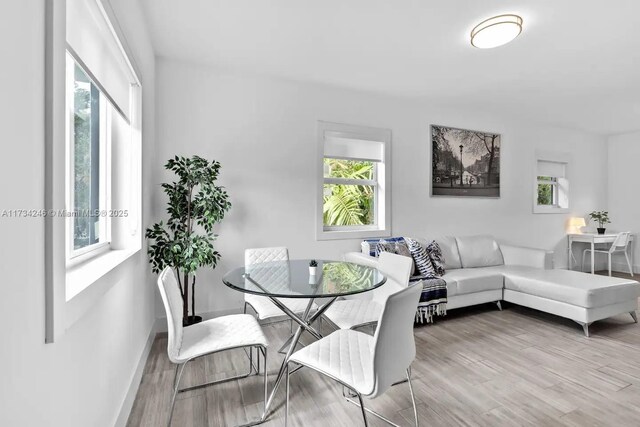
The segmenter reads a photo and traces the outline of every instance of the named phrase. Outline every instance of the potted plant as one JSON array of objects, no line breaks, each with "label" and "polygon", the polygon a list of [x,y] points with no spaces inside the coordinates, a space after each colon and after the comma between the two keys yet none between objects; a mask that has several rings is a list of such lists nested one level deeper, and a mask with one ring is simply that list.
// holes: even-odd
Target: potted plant
[{"label": "potted plant", "polygon": [[598,223],[598,227],[597,230],[598,234],[604,234],[606,230],[605,224],[611,223],[607,211],[594,211],[589,214],[590,219]]},{"label": "potted plant", "polygon": [[[183,325],[198,323],[203,318],[195,315],[195,286],[197,269],[203,267],[215,268],[221,254],[214,249],[213,242],[218,236],[212,232],[214,225],[220,222],[231,207],[226,190],[216,184],[221,164],[216,161],[209,161],[198,156],[189,158],[176,156],[165,164],[165,169],[172,171],[178,177],[177,181],[160,185],[168,198],[167,212],[169,217],[167,221],[156,223],[147,229],[145,235],[150,241],[148,252],[153,272],[158,273],[168,266],[175,269],[183,302]],[[189,296],[191,296],[191,315],[189,315]]]},{"label": "potted plant", "polygon": [[314,276],[316,275],[317,267],[317,261],[315,260],[311,260],[309,264],[309,272],[310,276]]}]

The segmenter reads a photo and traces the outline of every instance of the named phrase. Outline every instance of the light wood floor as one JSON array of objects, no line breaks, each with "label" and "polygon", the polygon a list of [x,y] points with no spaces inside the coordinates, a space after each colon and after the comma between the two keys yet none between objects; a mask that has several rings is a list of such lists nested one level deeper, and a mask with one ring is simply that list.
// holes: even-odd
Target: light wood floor
[{"label": "light wood floor", "polygon": [[[584,337],[580,326],[569,320],[506,303],[501,313],[491,304],[450,311],[447,317],[431,325],[415,327],[417,357],[412,368],[421,426],[640,426],[640,326],[627,314],[594,323],[591,327],[591,338]],[[252,377],[181,394],[176,403],[172,426],[233,426],[258,417],[261,406],[261,377]],[[341,387],[322,376],[303,369],[291,377],[291,426],[352,427],[362,425],[359,409],[343,400]],[[166,336],[157,336],[129,420],[128,426],[165,426],[174,370],[166,355]],[[194,361],[183,376],[183,386],[230,376],[247,368],[247,360],[239,350]],[[365,403],[401,425],[412,425],[411,403],[406,383],[395,387],[382,397]],[[264,327],[271,344],[268,370],[273,382],[282,358],[275,351],[288,335],[289,325],[285,322]],[[281,387],[274,413],[264,426],[283,426],[284,387]],[[372,426],[387,425],[372,417],[368,417]]]}]

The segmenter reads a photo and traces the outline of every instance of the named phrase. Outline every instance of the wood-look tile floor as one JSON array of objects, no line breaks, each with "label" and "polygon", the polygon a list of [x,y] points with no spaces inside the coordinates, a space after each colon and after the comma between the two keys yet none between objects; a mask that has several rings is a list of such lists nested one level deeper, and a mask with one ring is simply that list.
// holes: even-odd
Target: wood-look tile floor
[{"label": "wood-look tile floor", "polygon": [[[515,305],[505,304],[502,313],[492,303],[453,311],[433,325],[415,326],[417,357],[412,367],[421,426],[640,426],[640,326],[627,314],[594,323],[591,327],[591,338],[584,337],[580,326],[572,321]],[[180,394],[175,408],[172,426],[234,426],[258,417],[262,406],[262,377],[253,377]],[[302,370],[291,377],[290,426],[360,426],[362,422],[359,409],[342,399],[342,387],[310,370]],[[128,426],[164,426],[166,421],[174,370],[166,355],[166,336],[157,336],[129,419]],[[182,387],[234,375],[247,369],[247,359],[241,351],[231,351],[192,362],[185,372]],[[412,410],[407,385],[401,383],[379,399],[364,402],[400,425],[412,425]],[[283,357],[275,352],[289,334],[289,322],[264,326],[271,345],[268,368],[272,385]],[[264,426],[280,426],[284,424],[284,386],[275,399],[274,411]],[[387,425],[373,417],[369,417],[371,427]]]}]

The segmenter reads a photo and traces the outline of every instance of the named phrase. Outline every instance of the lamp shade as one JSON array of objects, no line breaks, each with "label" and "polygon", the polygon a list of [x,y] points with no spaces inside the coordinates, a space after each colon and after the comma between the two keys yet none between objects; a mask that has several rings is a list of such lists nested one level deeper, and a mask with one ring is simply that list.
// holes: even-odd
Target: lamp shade
[{"label": "lamp shade", "polygon": [[569,221],[569,226],[577,228],[581,227],[585,227],[586,225],[585,219],[582,217],[571,217]]}]

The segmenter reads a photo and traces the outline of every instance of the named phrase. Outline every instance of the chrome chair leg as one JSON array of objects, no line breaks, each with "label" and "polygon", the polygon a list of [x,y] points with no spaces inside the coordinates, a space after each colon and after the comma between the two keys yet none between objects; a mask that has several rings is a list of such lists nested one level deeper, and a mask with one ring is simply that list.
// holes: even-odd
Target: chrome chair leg
[{"label": "chrome chair leg", "polygon": [[176,396],[178,392],[179,384],[185,367],[187,363],[180,364],[176,368],[176,374],[174,380],[174,385],[172,393],[172,397],[171,401],[170,412],[167,424],[167,427],[171,426],[172,417],[174,410]]},{"label": "chrome chair leg", "polygon": [[264,362],[264,374],[263,372],[264,380],[264,413],[266,414],[268,395],[268,382],[267,355],[267,348],[263,346],[262,350]]},{"label": "chrome chair leg", "polygon": [[415,423],[415,427],[419,427],[418,415],[415,397],[411,381],[411,368],[409,367],[406,372],[407,372],[407,381],[408,383],[411,396],[414,413]]},{"label": "chrome chair leg", "polygon": [[289,384],[290,380],[289,363],[286,364],[285,377],[286,375],[285,384],[285,392],[286,396],[285,401],[285,427],[287,427],[288,423],[289,407]]},{"label": "chrome chair leg", "polygon": [[360,406],[363,418],[364,424],[365,427],[368,427],[368,423],[366,415],[366,409],[365,409],[362,397],[360,393],[357,393],[357,394],[359,401],[359,406]]}]

